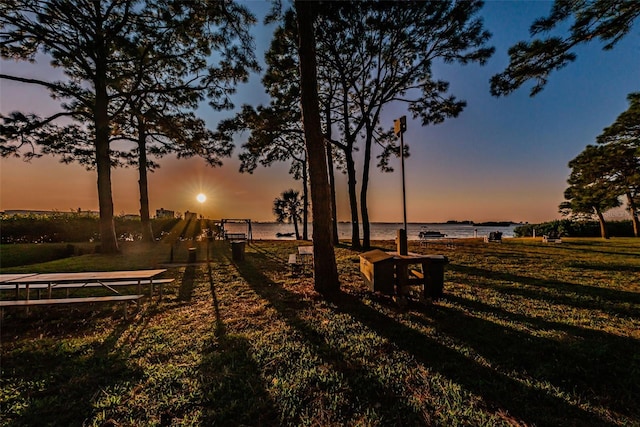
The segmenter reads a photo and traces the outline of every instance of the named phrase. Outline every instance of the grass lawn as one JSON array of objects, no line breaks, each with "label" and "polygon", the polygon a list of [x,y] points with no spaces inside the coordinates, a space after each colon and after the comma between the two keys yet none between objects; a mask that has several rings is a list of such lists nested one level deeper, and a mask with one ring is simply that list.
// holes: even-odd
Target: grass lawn
[{"label": "grass lawn", "polygon": [[[245,261],[233,262],[228,245],[215,241],[210,251],[212,261],[167,269],[166,277],[175,277],[162,302],[147,301],[125,321],[120,307],[103,306],[44,308],[5,311],[1,326],[0,426],[100,426],[110,419],[122,426],[218,425],[409,426],[431,425],[603,426],[640,426],[640,239],[563,239],[563,244],[542,244],[539,239],[504,239],[503,244],[461,239],[454,247],[432,244],[423,249],[410,242],[410,250],[448,255],[444,299],[430,305],[412,304],[402,310],[388,297],[368,293],[359,273],[359,253],[344,245],[335,249],[343,292],[329,301],[314,293],[312,277],[291,277],[286,261],[299,243],[288,241],[257,241],[247,247]],[[87,255],[20,267],[2,268],[2,273],[156,268],[170,258],[169,245],[144,246],[131,244],[119,256]],[[186,260],[186,248],[174,249],[174,261]],[[393,242],[373,242],[377,248],[393,249]],[[202,247],[198,258],[207,258]]]}]

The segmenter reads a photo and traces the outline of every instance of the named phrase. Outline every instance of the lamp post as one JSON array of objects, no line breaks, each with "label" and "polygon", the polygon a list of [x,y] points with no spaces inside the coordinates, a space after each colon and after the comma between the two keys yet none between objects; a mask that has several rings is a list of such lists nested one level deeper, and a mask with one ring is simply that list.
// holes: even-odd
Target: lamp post
[{"label": "lamp post", "polygon": [[400,135],[400,152],[401,162],[402,184],[403,212],[403,229],[398,231],[398,251],[400,255],[406,255],[408,250],[407,245],[407,225],[406,202],[405,170],[404,169],[404,150],[403,135],[406,130],[406,116],[403,116],[394,121],[394,131],[396,136]]}]

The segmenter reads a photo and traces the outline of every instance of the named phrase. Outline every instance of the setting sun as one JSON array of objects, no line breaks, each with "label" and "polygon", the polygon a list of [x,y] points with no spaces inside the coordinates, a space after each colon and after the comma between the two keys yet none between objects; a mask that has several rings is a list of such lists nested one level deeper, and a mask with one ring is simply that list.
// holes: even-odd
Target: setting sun
[{"label": "setting sun", "polygon": [[196,197],[197,201],[201,203],[203,203],[205,202],[207,198],[205,194],[201,193],[199,193]]}]

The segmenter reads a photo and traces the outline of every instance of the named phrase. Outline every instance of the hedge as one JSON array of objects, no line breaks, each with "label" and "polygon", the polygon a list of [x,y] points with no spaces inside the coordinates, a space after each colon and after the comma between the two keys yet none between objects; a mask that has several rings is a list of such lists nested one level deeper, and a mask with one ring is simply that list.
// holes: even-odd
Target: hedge
[{"label": "hedge", "polygon": [[[73,213],[51,213],[42,214],[0,215],[0,240],[1,244],[20,243],[50,243],[99,242],[99,218],[95,215],[85,215]],[[161,218],[151,220],[155,240],[159,240],[166,236],[170,236],[175,239],[196,237],[206,228],[214,228],[213,220],[203,220],[187,221],[176,218]],[[116,234],[119,240],[124,240],[128,241],[141,239],[141,222],[139,218],[121,217],[114,217]]]}]

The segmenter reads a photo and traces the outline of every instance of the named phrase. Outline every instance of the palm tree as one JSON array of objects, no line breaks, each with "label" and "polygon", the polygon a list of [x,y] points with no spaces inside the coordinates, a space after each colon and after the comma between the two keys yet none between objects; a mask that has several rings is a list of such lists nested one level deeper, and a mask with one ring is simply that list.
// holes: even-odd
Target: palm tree
[{"label": "palm tree", "polygon": [[299,192],[292,189],[290,189],[281,193],[281,197],[275,199],[274,202],[273,212],[276,217],[277,222],[281,223],[288,222],[293,222],[296,237],[296,241],[300,239],[298,225],[298,221],[300,221],[303,210],[302,205],[302,200],[299,195]]}]

